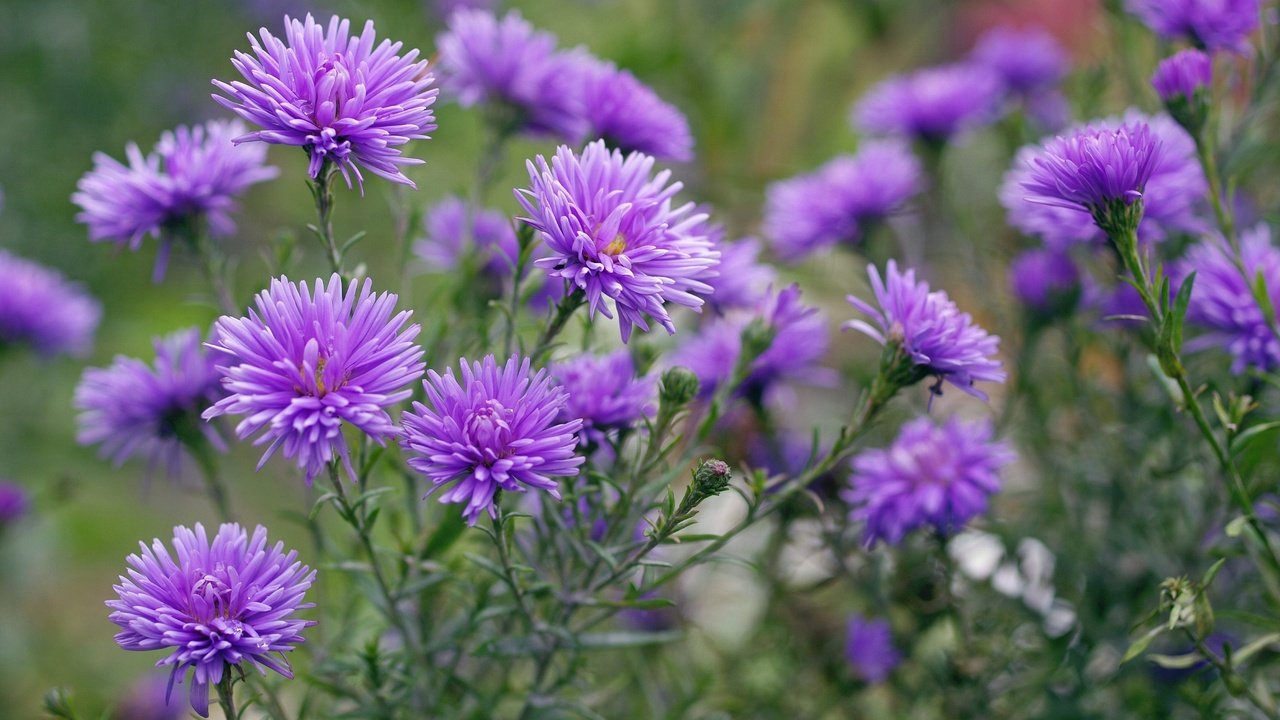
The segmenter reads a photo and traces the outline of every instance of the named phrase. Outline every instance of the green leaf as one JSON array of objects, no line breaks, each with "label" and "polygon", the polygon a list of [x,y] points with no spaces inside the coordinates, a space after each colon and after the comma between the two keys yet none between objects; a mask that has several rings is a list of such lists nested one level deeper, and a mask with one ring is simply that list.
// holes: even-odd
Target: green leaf
[{"label": "green leaf", "polygon": [[599,600],[595,602],[596,605],[608,607],[643,610],[652,610],[675,606],[674,602],[668,599],[661,598],[638,599],[616,601],[614,600]]},{"label": "green leaf", "polygon": [[1259,653],[1275,643],[1280,642],[1280,631],[1263,636],[1252,641],[1233,653],[1233,664],[1238,665],[1244,663],[1248,658]]},{"label": "green leaf", "polygon": [[329,502],[336,501],[338,496],[333,492],[327,492],[317,498],[313,505],[311,510],[308,515],[308,520],[313,521],[317,516],[323,505]]},{"label": "green leaf", "polygon": [[1235,538],[1240,536],[1248,525],[1249,521],[1248,516],[1239,516],[1228,523],[1224,528],[1224,532],[1228,537]]},{"label": "green leaf", "polygon": [[1280,617],[1267,616],[1240,610],[1225,609],[1218,611],[1218,615],[1223,619],[1252,625],[1269,631],[1280,632]]},{"label": "green leaf", "polygon": [[1205,660],[1197,651],[1183,655],[1174,656],[1159,654],[1151,654],[1146,657],[1151,662],[1162,667],[1170,669],[1185,669],[1190,668]]},{"label": "green leaf", "polygon": [[1280,429],[1280,420],[1260,423],[1249,427],[1232,438],[1230,448],[1233,453],[1239,452],[1248,444],[1263,434]]},{"label": "green leaf", "polygon": [[578,645],[585,649],[604,649],[638,647],[669,643],[679,640],[683,637],[683,633],[678,631],[668,631],[652,633],[618,631],[617,632],[589,633],[578,636]]},{"label": "green leaf", "polygon": [[1165,625],[1160,625],[1153,628],[1137,639],[1132,642],[1120,661],[1122,665],[1145,652],[1157,636],[1161,634],[1165,629]]},{"label": "green leaf", "polygon": [[1175,352],[1180,352],[1182,345],[1182,334],[1184,322],[1191,295],[1192,289],[1196,275],[1195,270],[1185,278],[1180,287],[1174,302],[1171,321],[1173,326],[1172,337],[1173,343],[1172,347]]},{"label": "green leaf", "polygon": [[467,527],[466,523],[461,514],[453,512],[446,512],[440,524],[430,536],[419,555],[419,559],[435,558],[440,556],[451,547],[463,534]]},{"label": "green leaf", "polygon": [[1206,571],[1200,584],[1202,590],[1209,587],[1216,575],[1224,564],[1227,558],[1220,558]]}]

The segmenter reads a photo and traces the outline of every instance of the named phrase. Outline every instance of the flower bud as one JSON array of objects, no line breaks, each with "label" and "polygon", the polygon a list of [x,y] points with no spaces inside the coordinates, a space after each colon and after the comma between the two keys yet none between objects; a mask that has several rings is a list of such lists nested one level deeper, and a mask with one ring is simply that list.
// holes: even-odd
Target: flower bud
[{"label": "flower bud", "polygon": [[703,498],[716,496],[728,488],[732,476],[729,465],[722,460],[716,459],[704,460],[699,467],[695,470],[693,480],[695,493]]},{"label": "flower bud", "polygon": [[1173,118],[1194,137],[1198,137],[1207,120],[1209,109],[1209,96],[1212,83],[1212,60],[1208,54],[1196,49],[1187,49],[1168,57],[1159,64],[1152,78],[1152,83],[1165,107]]},{"label": "flower bud", "polygon": [[682,407],[694,399],[700,391],[700,383],[696,375],[686,367],[678,366],[669,369],[662,374],[659,387],[659,397],[661,405],[665,407],[677,408]]}]

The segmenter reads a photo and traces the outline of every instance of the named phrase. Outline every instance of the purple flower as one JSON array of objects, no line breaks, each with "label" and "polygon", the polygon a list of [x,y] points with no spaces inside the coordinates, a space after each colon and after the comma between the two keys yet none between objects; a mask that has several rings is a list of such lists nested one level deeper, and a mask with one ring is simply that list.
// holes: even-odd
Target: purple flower
[{"label": "purple flower", "polygon": [[414,253],[435,271],[454,271],[459,269],[467,257],[473,254],[479,259],[484,270],[492,276],[511,275],[519,253],[518,243],[511,221],[502,212],[481,208],[474,208],[457,196],[448,196],[427,210],[423,220],[425,236],[414,244]]},{"label": "purple flower", "polygon": [[1078,269],[1068,254],[1051,249],[1037,249],[1024,252],[1015,258],[1009,269],[1009,282],[1015,296],[1031,311],[1042,314],[1051,313],[1061,309],[1063,302],[1074,298],[1080,287],[1080,277]]},{"label": "purple flower", "polygon": [[1210,50],[1247,50],[1248,38],[1258,26],[1260,11],[1260,0],[1126,0],[1127,8],[1159,35],[1167,39],[1187,38],[1200,47]]},{"label": "purple flower", "polygon": [[567,400],[558,417],[563,423],[581,418],[583,430],[583,442],[588,439],[601,443],[607,430],[629,427],[634,422],[654,412],[655,378],[651,376],[637,377],[630,354],[624,348],[603,356],[583,355],[551,367],[551,374],[562,386],[567,395]]},{"label": "purple flower", "polygon": [[973,386],[978,381],[1004,383],[1006,375],[996,356],[1000,339],[975,324],[969,314],[960,312],[944,291],[931,291],[927,282],[916,281],[914,269],[901,274],[894,261],[889,260],[883,281],[874,265],[868,265],[868,276],[879,307],[873,306],[853,296],[846,298],[857,309],[874,319],[875,325],[857,319],[846,322],[842,328],[859,330],[881,343],[900,342],[903,351],[922,372],[948,382],[967,393],[985,400],[987,396]]},{"label": "purple flower", "polygon": [[121,720],[181,720],[186,714],[180,702],[169,697],[168,682],[162,674],[151,674],[136,681],[116,706],[111,717]]},{"label": "purple flower", "polygon": [[1207,91],[1212,82],[1212,60],[1208,54],[1196,49],[1185,49],[1161,61],[1152,77],[1152,84],[1162,101],[1167,104],[1180,100],[1191,101],[1195,99],[1197,93]]},{"label": "purple flower", "polygon": [[[1069,129],[1067,135],[1120,129],[1125,124],[1147,124],[1159,146],[1143,195],[1143,213],[1138,236],[1145,241],[1157,241],[1173,233],[1203,233],[1209,228],[1200,215],[1208,185],[1197,157],[1194,141],[1180,125],[1167,115],[1147,116],[1131,110],[1121,119],[1107,119]],[[1020,150],[1000,189],[1001,202],[1008,212],[1008,223],[1027,235],[1040,238],[1051,248],[1064,249],[1077,243],[1103,243],[1107,236],[1097,226],[1092,214],[1082,206],[1047,201],[1026,188],[1047,153],[1045,145],[1030,145]]]},{"label": "purple flower", "polygon": [[217,102],[264,129],[237,138],[237,142],[257,141],[303,147],[310,156],[309,175],[315,180],[330,162],[340,171],[350,188],[353,175],[363,191],[361,167],[390,181],[416,187],[401,171],[399,166],[421,164],[420,159],[402,157],[400,146],[416,139],[425,139],[436,126],[431,108],[437,93],[425,59],[416,61],[417,49],[398,56],[402,43],[384,40],[375,47],[375,30],[369,20],[359,36],[350,34],[350,22],[333,15],[326,30],[308,14],[304,22],[285,16],[285,42],[260,29],[261,42],[251,34],[249,40],[255,57],[237,50],[231,62],[247,82],[213,80],[213,84],[227,96],[212,95]]},{"label": "purple flower", "polygon": [[517,197],[529,216],[521,219],[542,233],[549,256],[534,261],[553,278],[563,278],[575,290],[584,291],[592,317],[599,312],[610,318],[614,317],[604,299],[612,299],[624,343],[629,339],[634,326],[648,332],[651,319],[674,335],[676,329],[665,307],[670,302],[700,311],[704,295],[710,295],[720,254],[709,237],[705,214],[697,214],[692,202],[673,208],[673,198],[683,185],[669,182],[670,170],[653,174],[654,158],[637,152],[628,155],[608,150],[603,140],[589,144],[580,156],[565,146],[559,147],[550,165],[541,155],[527,164],[531,188],[517,191]]},{"label": "purple flower", "polygon": [[994,71],[1010,92],[1027,97],[1055,88],[1070,71],[1070,58],[1053,36],[1041,28],[1019,29],[999,26],[984,34],[978,41],[970,55],[973,61]]},{"label": "purple flower", "polygon": [[884,682],[893,670],[901,661],[901,657],[893,643],[891,628],[887,620],[879,619],[867,619],[860,615],[851,615],[848,621],[845,654],[846,659],[859,679],[870,684],[878,684]]},{"label": "purple flower", "polygon": [[656,93],[627,70],[620,70],[611,62],[599,60],[584,53],[577,53],[570,72],[580,95],[579,111],[584,115],[586,140],[603,139],[608,146],[626,152],[641,152],[662,160],[687,161],[693,159],[693,140],[687,120],[677,108],[661,99]]},{"label": "purple flower", "polygon": [[1160,143],[1145,123],[1133,123],[1114,128],[1090,128],[1056,138],[1045,145],[1044,155],[1037,159],[1031,176],[1023,186],[1041,202],[1068,207],[1082,207],[1095,213],[1111,204],[1119,202],[1129,205],[1140,199],[1158,158]]},{"label": "purple flower", "polygon": [[344,291],[341,278],[334,273],[327,286],[317,278],[313,293],[304,282],[296,284],[281,276],[256,297],[256,307],[245,318],[222,317],[217,321],[209,347],[227,354],[227,365],[219,367],[227,395],[202,414],[205,419],[227,414],[244,416],[235,429],[241,439],[263,430],[255,444],[271,443],[258,465],[259,469],[277,449],[296,461],[309,483],[329,464],[340,457],[349,474],[355,478],[342,428],[345,421],[380,443],[399,432],[385,409],[411,396],[410,384],[424,373],[423,349],[412,342],[420,330],[416,323],[401,331],[412,314],[408,310],[393,314],[398,296],[388,293],[374,295],[370,279],[358,287],[354,279]]},{"label": "purple flower", "polygon": [[1272,245],[1270,229],[1265,225],[1242,234],[1240,248],[1245,276],[1234,262],[1232,249],[1220,238],[1207,239],[1189,249],[1172,274],[1179,283],[1192,272],[1196,274],[1187,316],[1188,321],[1209,330],[1208,334],[1196,340],[1200,347],[1213,346],[1225,348],[1234,358],[1232,370],[1238,374],[1251,367],[1268,373],[1280,366],[1280,339],[1259,306],[1250,287],[1260,275],[1265,285],[1266,295],[1273,307],[1280,307],[1280,250]]},{"label": "purple flower", "polygon": [[164,277],[171,241],[203,230],[204,225],[212,237],[230,236],[236,228],[230,214],[237,209],[235,197],[254,184],[276,177],[278,169],[265,165],[266,148],[237,146],[232,141],[246,129],[239,121],[212,121],[192,128],[181,126],[162,135],[153,152],[145,156],[134,142],[126,146],[127,166],[100,151],[93,156],[95,167],[80,179],[71,200],[82,208],[76,219],[88,225],[90,241],[109,241],[136,251],[147,234],[160,240],[154,274],[156,282]]},{"label": "purple flower", "polygon": [[138,651],[173,649],[157,666],[172,666],[167,694],[175,681],[191,680],[189,703],[201,717],[208,717],[209,691],[235,665],[241,672],[251,667],[263,673],[269,668],[290,679],[293,675],[286,659],[271,654],[288,652],[304,640],[299,632],[316,623],[298,618],[298,611],[315,606],[302,600],[316,573],[296,560],[296,551],[284,552],[283,542],[268,549],[266,528],[258,526],[251,537],[237,524],[223,524],[211,543],[202,524],[196,524],[194,531],[180,525],[174,528],[173,548],[176,560],[159,538],[150,547],[140,542],[141,553],[128,556],[128,573],[113,587],[119,598],[105,603],[113,611],[108,618],[122,629],[114,638],[123,649]]},{"label": "purple flower", "polygon": [[209,425],[199,422],[200,414],[221,396],[220,374],[202,345],[200,330],[190,328],[153,340],[156,356],[153,367],[138,359],[118,355],[109,368],[87,368],[75,392],[74,405],[79,411],[77,441],[83,445],[101,445],[100,452],[118,466],[131,457],[142,456],[150,466],[163,465],[172,477],[177,475],[188,444],[206,440],[219,450],[226,450],[223,440]]},{"label": "purple flower", "polygon": [[94,333],[102,316],[101,305],[76,284],[68,282],[62,275],[37,263],[20,258],[0,250],[0,297],[0,348],[26,343],[44,356],[64,354],[79,356],[87,354],[91,347]]},{"label": "purple flower", "polygon": [[895,76],[874,87],[854,106],[852,120],[854,125],[864,132],[899,135],[932,143],[944,143],[963,131],[995,120],[1003,94],[1003,85],[999,76],[987,67],[972,63],[958,63],[918,70],[910,74]]},{"label": "purple flower", "polygon": [[16,521],[27,514],[30,506],[30,497],[24,487],[8,481],[0,480],[0,529]]},{"label": "purple flower", "polygon": [[512,116],[501,120],[513,128],[536,134],[550,134],[575,142],[584,132],[578,94],[582,91],[574,85],[571,70],[577,60],[570,54],[556,51],[556,39],[551,34],[536,30],[514,10],[499,19],[486,9],[460,9],[450,17],[448,31],[438,36],[437,41],[443,86],[464,108],[482,104],[501,107]]},{"label": "purple flower", "polygon": [[559,500],[556,477],[575,477],[585,459],[575,453],[582,419],[558,422],[569,399],[543,368],[530,376],[530,361],[513,356],[500,368],[491,354],[478,363],[461,360],[461,384],[450,367],[443,376],[431,370],[424,384],[430,407],[414,402],[413,411],[404,413],[402,442],[406,450],[418,454],[408,460],[410,466],[427,476],[437,488],[453,484],[440,498],[441,503],[467,503],[462,514],[473,526],[483,510],[496,517],[496,491],[521,492],[537,487]]},{"label": "purple flower", "polygon": [[747,308],[755,306],[775,283],[777,276],[775,269],[770,265],[759,261],[761,242],[755,238],[747,237],[734,242],[716,242],[721,252],[719,275],[712,283],[714,292],[709,301],[718,309],[722,311],[734,308]]},{"label": "purple flower", "polygon": [[908,147],[898,141],[867,142],[856,155],[836,157],[814,172],[771,184],[767,190],[764,227],[780,257],[793,261],[840,243],[856,243],[862,239],[872,224],[881,221],[900,209],[923,188],[922,167]]},{"label": "purple flower", "polygon": [[905,535],[918,528],[928,527],[940,533],[949,534],[961,528],[972,518],[986,511],[988,497],[1000,489],[999,469],[1016,457],[1005,443],[993,441],[993,426],[987,418],[966,424],[953,417],[937,427],[928,417],[921,417],[905,424],[889,448],[866,450],[854,457],[851,486],[841,494],[851,507],[850,520],[865,523],[864,540],[868,547],[880,541],[897,546]]}]

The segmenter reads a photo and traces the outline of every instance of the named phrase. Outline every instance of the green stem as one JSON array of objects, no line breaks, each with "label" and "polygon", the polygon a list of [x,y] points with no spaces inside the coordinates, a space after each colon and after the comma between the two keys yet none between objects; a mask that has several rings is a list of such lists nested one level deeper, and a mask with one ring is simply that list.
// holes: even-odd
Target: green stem
[{"label": "green stem", "polygon": [[233,680],[230,665],[224,665],[222,679],[216,684],[218,700],[223,709],[224,714],[227,720],[238,720],[238,715],[234,701],[232,686]]},{"label": "green stem", "polygon": [[497,515],[492,517],[494,540],[497,547],[501,567],[503,571],[503,582],[507,585],[515,600],[528,632],[534,632],[537,622],[517,581],[507,544],[506,525],[507,517],[498,504],[499,496],[495,495],[494,504],[498,509]]},{"label": "green stem", "polygon": [[1235,252],[1237,259],[1240,255],[1233,215],[1230,208],[1224,204],[1223,189],[1221,178],[1217,165],[1216,154],[1210,143],[1204,136],[1208,132],[1206,128],[1195,140],[1197,150],[1209,187],[1210,200],[1220,227]]},{"label": "green stem", "polygon": [[326,160],[312,186],[317,212],[317,225],[312,228],[326,248],[332,271],[341,275],[343,271],[343,256],[333,232],[332,215],[334,200],[332,189],[332,179],[337,173],[337,167]]},{"label": "green stem", "polygon": [[552,344],[577,309],[586,303],[585,294],[581,289],[574,289],[563,298],[557,306],[553,317],[544,329],[533,351],[527,356],[535,363],[539,362],[542,356],[550,351]]},{"label": "green stem", "polygon": [[225,315],[238,315],[238,308],[228,285],[225,272],[226,263],[215,243],[211,241],[207,234],[198,229],[195,231],[194,246],[198,255],[203,272],[214,294],[218,307]]}]

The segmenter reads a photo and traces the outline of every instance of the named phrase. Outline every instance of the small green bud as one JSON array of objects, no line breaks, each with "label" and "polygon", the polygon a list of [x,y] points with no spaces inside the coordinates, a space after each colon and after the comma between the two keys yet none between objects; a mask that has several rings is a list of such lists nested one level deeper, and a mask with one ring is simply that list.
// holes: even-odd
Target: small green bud
[{"label": "small green bud", "polygon": [[722,460],[716,459],[704,460],[699,467],[695,470],[693,478],[694,490],[696,494],[703,498],[716,496],[728,488],[732,476],[730,466]]},{"label": "small green bud", "polygon": [[770,349],[776,336],[776,328],[769,325],[761,318],[755,318],[744,328],[741,334],[742,362],[751,362]]},{"label": "small green bud", "polygon": [[696,375],[690,369],[680,366],[669,369],[662,374],[659,386],[659,398],[662,406],[677,409],[691,402],[698,394],[700,390],[700,383]]}]

